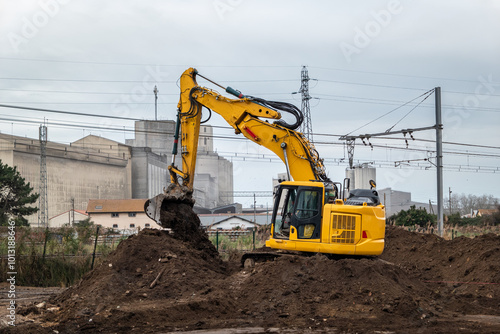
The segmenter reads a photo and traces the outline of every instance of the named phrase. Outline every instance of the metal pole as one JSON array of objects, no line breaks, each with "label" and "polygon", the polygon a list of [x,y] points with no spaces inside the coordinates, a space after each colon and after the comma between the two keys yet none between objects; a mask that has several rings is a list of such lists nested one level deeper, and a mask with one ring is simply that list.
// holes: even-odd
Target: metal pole
[{"label": "metal pole", "polygon": [[436,120],[436,149],[437,159],[436,163],[437,175],[437,213],[438,231],[440,236],[443,237],[443,170],[442,172],[443,165],[442,136],[442,132],[443,126],[441,116],[441,92],[440,87],[435,87],[435,98]]},{"label": "metal pole", "polygon": [[256,198],[255,193],[253,194],[254,200],[254,223],[256,223]]},{"label": "metal pole", "polygon": [[72,216],[71,222],[71,226],[74,226],[75,221],[74,218],[74,211],[75,209],[74,198],[71,198],[72,208],[71,216]]},{"label": "metal pole", "polygon": [[157,95],[159,91],[158,90],[156,84],[153,91],[155,95],[155,121],[157,121],[157,101],[158,97]]},{"label": "metal pole", "polygon": [[216,249],[218,252],[219,248],[219,240],[218,242],[219,236],[219,232],[217,228],[216,233]]},{"label": "metal pole", "polygon": [[45,232],[45,237],[43,250],[43,254],[42,258],[44,262],[45,259],[46,251],[47,242],[49,238],[49,228],[47,225]]},{"label": "metal pole", "polygon": [[97,227],[95,241],[92,260],[91,266],[91,270],[93,269],[96,252],[97,242],[98,241],[99,231],[100,225],[97,225]]}]

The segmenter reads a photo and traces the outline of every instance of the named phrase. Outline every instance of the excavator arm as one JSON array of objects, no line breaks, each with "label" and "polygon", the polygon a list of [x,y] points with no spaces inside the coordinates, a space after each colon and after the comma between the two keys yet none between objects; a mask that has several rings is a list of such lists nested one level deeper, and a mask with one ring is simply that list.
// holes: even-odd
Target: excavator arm
[{"label": "excavator arm", "polygon": [[[226,91],[240,97],[236,99],[230,99],[211,89],[199,86],[196,81],[197,70],[190,68],[183,73],[180,80],[181,94],[178,106],[178,120],[181,130],[181,142],[182,172],[173,164],[169,167],[172,183],[179,183],[179,177],[182,181],[182,186],[192,189],[195,169],[198,140],[201,121],[202,107],[212,110],[223,117],[229,125],[233,127],[236,134],[241,134],[253,142],[270,150],[278,156],[286,166],[290,176],[297,181],[328,180],[323,163],[313,145],[300,133],[291,128],[300,124],[289,125],[281,120],[281,113],[267,104],[264,100],[246,96],[228,87]],[[275,120],[271,124],[269,120]]]},{"label": "excavator arm", "polygon": [[[296,107],[288,103],[269,101],[245,95],[229,87],[225,88],[206,78],[204,78],[222,88],[228,93],[238,97],[234,99],[226,97],[211,89],[199,86],[196,81],[196,75],[200,76],[195,68],[189,68],[182,75],[180,79],[180,96],[171,165],[168,168],[170,173],[171,183],[163,193],[147,201],[145,205],[145,213],[162,226],[161,214],[167,210],[169,202],[182,202],[194,205],[192,196],[198,145],[203,107],[222,116],[230,126],[234,128],[236,134],[241,134],[251,141],[272,151],[282,160],[286,167],[289,180],[302,181],[329,181],[322,160],[313,146],[300,132],[294,131],[302,123],[302,114]],[[289,124],[283,120],[280,111],[289,112],[295,116],[295,123]],[[178,151],[179,138],[181,146],[182,169],[178,168],[175,161]]]}]

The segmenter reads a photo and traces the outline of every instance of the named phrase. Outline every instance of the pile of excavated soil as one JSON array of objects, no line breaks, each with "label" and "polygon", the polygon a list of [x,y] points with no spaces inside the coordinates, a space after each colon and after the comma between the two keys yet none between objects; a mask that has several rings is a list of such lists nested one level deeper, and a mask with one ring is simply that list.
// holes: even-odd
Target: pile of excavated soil
[{"label": "pile of excavated soil", "polygon": [[431,234],[412,233],[399,228],[388,227],[386,234],[386,245],[383,253],[380,258],[396,263],[413,275],[424,280],[445,281],[473,282],[477,283],[488,282],[500,283],[500,237],[494,234],[486,234],[473,238],[459,237],[452,240],[445,240]]},{"label": "pile of excavated soil", "polygon": [[388,226],[385,251],[380,258],[347,258],[332,260],[320,254],[311,257],[285,256],[271,262],[257,263],[254,269],[246,270],[222,261],[204,233],[197,228],[194,244],[186,234],[172,235],[164,231],[146,230],[123,241],[107,261],[86,275],[81,282],[56,297],[50,302],[60,307],[59,311],[43,314],[42,320],[46,327],[35,325],[19,326],[17,330],[24,333],[54,332],[115,332],[134,331],[142,333],[181,330],[251,327],[326,330],[361,332],[386,331],[430,333],[455,333],[459,327],[462,332],[500,332],[500,236],[488,235],[472,239],[458,238],[452,241],[446,241],[435,236],[413,233]]}]

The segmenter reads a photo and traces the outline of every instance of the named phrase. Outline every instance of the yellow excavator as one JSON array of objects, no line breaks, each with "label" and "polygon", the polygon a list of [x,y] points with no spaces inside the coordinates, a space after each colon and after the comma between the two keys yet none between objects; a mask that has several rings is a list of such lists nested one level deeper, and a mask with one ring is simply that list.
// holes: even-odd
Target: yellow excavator
[{"label": "yellow excavator", "polygon": [[[235,134],[241,134],[248,139],[274,152],[285,163],[288,180],[284,180],[274,189],[274,202],[270,236],[266,243],[267,247],[276,250],[345,255],[377,256],[383,252],[385,232],[385,208],[380,202],[374,181],[370,181],[371,189],[357,189],[349,190],[349,179],[344,179],[343,183],[333,182],[328,178],[323,163],[312,143],[301,133],[296,131],[303,119],[301,111],[292,104],[267,100],[245,95],[230,87],[224,87],[198,73],[196,69],[190,68],[182,74],[180,81],[180,100],[178,104],[177,124],[175,133],[172,163],[169,167],[171,183],[163,193],[147,201],[145,207],[146,214],[161,225],[162,210],[168,210],[168,202],[177,201],[193,204],[192,195],[200,126],[202,122],[202,106],[220,115],[235,129]],[[211,89],[199,86],[196,81],[197,76],[201,77],[224,90],[237,98],[228,98]],[[266,252],[245,253],[242,262],[248,259],[253,261],[276,256]],[[180,135],[182,168],[178,168],[175,163]],[[294,116],[295,120],[292,124],[285,122],[281,115],[286,112]]]}]

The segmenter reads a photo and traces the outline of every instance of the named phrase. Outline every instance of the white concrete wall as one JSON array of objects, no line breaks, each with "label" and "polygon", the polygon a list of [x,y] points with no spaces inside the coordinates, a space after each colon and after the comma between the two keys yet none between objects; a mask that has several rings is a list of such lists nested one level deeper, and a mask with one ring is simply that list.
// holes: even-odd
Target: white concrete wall
[{"label": "white concrete wall", "polygon": [[[215,196],[215,204],[211,204],[208,208],[211,208],[233,203],[235,198],[231,197],[225,197],[219,196],[219,192],[233,192],[233,163],[213,152],[198,152],[195,170],[196,171],[194,184],[196,188],[203,189],[209,197],[205,202],[213,202]],[[205,177],[206,173],[211,176],[217,186],[215,188],[212,182]]]},{"label": "white concrete wall", "polygon": [[152,151],[158,154],[163,155],[171,156],[174,138],[175,126],[176,122],[171,120],[157,121],[143,121],[135,121],[135,139],[131,140],[126,140],[126,144],[135,147],[148,147],[152,149]]}]

